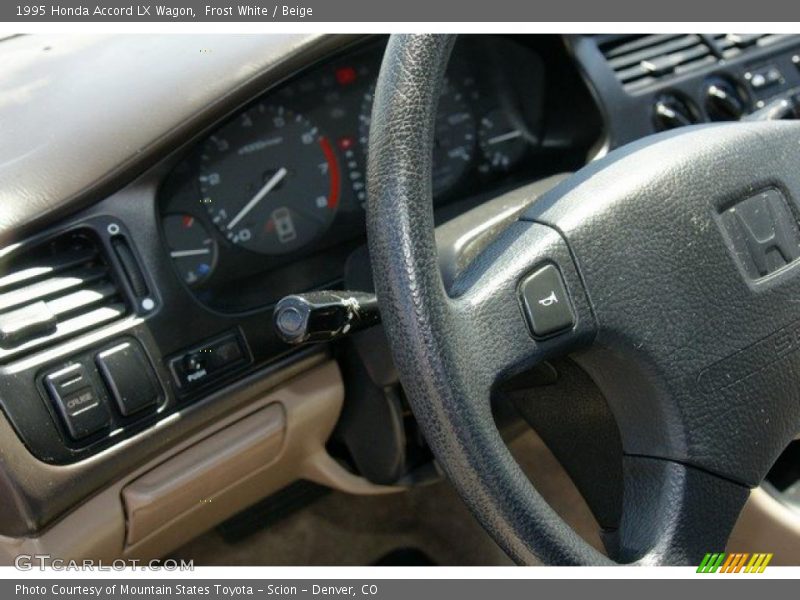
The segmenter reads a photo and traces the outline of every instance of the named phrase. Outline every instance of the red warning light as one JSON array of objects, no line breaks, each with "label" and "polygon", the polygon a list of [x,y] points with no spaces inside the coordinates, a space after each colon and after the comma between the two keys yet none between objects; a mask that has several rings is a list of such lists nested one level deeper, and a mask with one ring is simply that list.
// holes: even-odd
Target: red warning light
[{"label": "red warning light", "polygon": [[338,145],[341,150],[345,151],[349,149],[353,146],[355,142],[353,137],[349,136],[343,136],[338,139]]},{"label": "red warning light", "polygon": [[187,229],[192,227],[194,223],[194,217],[193,217],[189,215],[184,215],[182,218],[182,224],[183,228],[187,228]]},{"label": "red warning light", "polygon": [[356,70],[352,67],[341,67],[336,69],[335,73],[336,81],[342,86],[351,84],[355,81],[357,77]]}]

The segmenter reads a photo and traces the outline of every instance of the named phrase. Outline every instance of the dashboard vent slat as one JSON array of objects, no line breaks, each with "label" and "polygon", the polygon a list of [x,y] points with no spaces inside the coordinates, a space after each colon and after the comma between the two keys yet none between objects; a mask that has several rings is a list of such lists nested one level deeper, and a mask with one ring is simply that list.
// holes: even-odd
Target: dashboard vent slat
[{"label": "dashboard vent slat", "polygon": [[[697,44],[701,41],[698,36],[692,35],[688,35],[670,39],[663,43],[647,46],[640,50],[630,52],[609,60],[609,64],[616,70],[645,61],[664,59],[669,58],[673,55],[677,56],[682,51],[691,50],[703,52],[704,47]],[[707,54],[707,48],[705,48],[705,54]]]},{"label": "dashboard vent slat", "polygon": [[0,364],[92,330],[129,314],[127,303],[113,275],[111,266],[93,233],[87,230],[76,230],[30,247],[22,247],[9,252],[0,262]]},{"label": "dashboard vent slat", "polygon": [[37,282],[31,285],[13,290],[4,294],[0,294],[0,312],[7,310],[78,288],[82,287],[107,275],[107,268],[90,268],[66,273]]},{"label": "dashboard vent slat", "polygon": [[617,78],[626,90],[635,91],[649,87],[668,77],[687,72],[714,62],[715,58],[711,49],[702,36],[695,34],[676,35],[654,34],[626,36],[600,43],[599,47]]},{"label": "dashboard vent slat", "polygon": [[118,292],[115,286],[105,280],[96,285],[87,287],[46,302],[47,307],[52,313],[58,317],[68,315],[77,312],[84,312],[88,309],[99,304],[103,304],[111,300],[116,296]]},{"label": "dashboard vent slat", "polygon": [[0,273],[0,292],[29,283],[90,262],[97,256],[97,249],[92,247],[76,248],[72,251],[68,251],[48,259],[42,259],[29,266],[22,265],[11,274]]},{"label": "dashboard vent slat", "polygon": [[644,35],[628,36],[621,42],[615,42],[607,45],[608,50],[604,52],[605,56],[610,59],[636,52],[644,48],[674,39],[679,36],[668,34],[654,34],[652,35]]},{"label": "dashboard vent slat", "polygon": [[58,323],[54,332],[45,336],[32,338],[8,350],[0,346],[0,362],[6,362],[12,356],[16,357],[34,350],[39,350],[75,336],[89,331],[123,317],[128,313],[125,304],[115,304],[99,308],[68,320]]},{"label": "dashboard vent slat", "polygon": [[720,55],[725,59],[730,59],[749,52],[753,49],[764,47],[786,40],[797,38],[798,34],[714,34],[710,36],[715,44]]}]

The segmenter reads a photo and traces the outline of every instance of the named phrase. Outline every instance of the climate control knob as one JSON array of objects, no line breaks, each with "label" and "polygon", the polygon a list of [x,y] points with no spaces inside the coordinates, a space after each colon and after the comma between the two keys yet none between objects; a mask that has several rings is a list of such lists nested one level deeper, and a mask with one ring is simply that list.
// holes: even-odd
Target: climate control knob
[{"label": "climate control knob", "polygon": [[714,77],[708,81],[705,90],[705,109],[711,121],[733,121],[741,119],[748,112],[749,104],[746,94],[741,87],[732,81],[721,77]]},{"label": "climate control knob", "polygon": [[667,130],[696,123],[699,119],[697,112],[687,101],[673,94],[666,94],[659,97],[656,101],[654,105],[653,119],[655,128],[659,131]]}]

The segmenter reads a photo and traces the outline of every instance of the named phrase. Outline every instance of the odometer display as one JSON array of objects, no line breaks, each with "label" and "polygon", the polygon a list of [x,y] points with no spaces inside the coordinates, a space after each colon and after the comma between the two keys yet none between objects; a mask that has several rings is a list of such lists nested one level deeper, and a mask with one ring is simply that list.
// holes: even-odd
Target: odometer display
[{"label": "odometer display", "polygon": [[198,180],[201,197],[214,223],[229,241],[246,249],[265,254],[277,255],[294,251],[312,242],[330,227],[337,209],[340,183],[336,158],[329,142],[312,123],[299,114],[283,107],[259,104],[245,112],[219,130],[202,145],[200,157],[201,168]]}]

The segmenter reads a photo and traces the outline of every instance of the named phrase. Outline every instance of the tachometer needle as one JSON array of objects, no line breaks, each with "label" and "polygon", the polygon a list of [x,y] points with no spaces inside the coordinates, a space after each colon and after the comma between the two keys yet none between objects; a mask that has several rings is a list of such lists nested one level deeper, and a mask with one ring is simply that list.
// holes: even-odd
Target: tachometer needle
[{"label": "tachometer needle", "polygon": [[239,212],[227,225],[227,229],[232,230],[268,193],[273,190],[287,174],[287,168],[281,167]]},{"label": "tachometer needle", "polygon": [[513,130],[506,133],[498,135],[487,140],[488,145],[493,145],[514,139],[522,136],[522,131],[518,130]]}]

